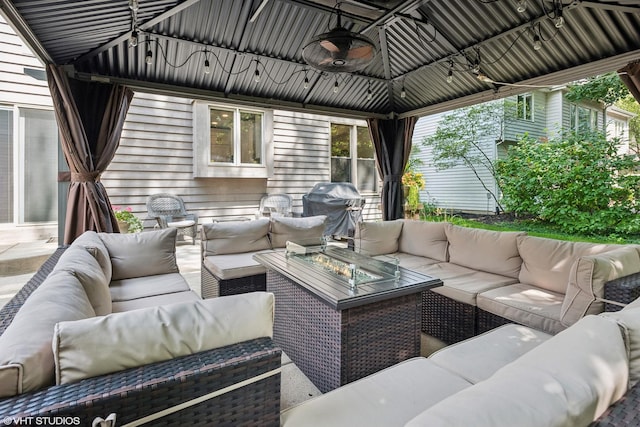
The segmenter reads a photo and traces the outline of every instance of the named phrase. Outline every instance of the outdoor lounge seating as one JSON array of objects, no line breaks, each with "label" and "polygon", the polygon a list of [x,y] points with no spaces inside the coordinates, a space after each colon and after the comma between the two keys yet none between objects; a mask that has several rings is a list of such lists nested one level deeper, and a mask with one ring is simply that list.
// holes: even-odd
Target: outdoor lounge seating
[{"label": "outdoor lounge seating", "polygon": [[588,314],[598,314],[604,310],[604,296],[619,292],[615,288],[637,288],[622,303],[626,303],[636,294],[640,279],[640,256],[637,245],[610,245],[563,241],[534,237],[518,232],[501,232],[461,227],[446,223],[405,220],[382,222],[366,222],[359,225],[354,241],[355,247],[372,255],[390,254],[398,258],[401,266],[440,278],[445,285],[423,293],[423,332],[452,344],[503,324],[515,322],[552,334],[558,333]]},{"label": "outdoor lounge seating", "polygon": [[282,411],[281,427],[360,427],[424,427],[472,426],[477,427],[532,427],[589,426],[596,419],[594,426],[624,426],[639,425],[640,419],[637,404],[640,391],[640,302],[635,302],[620,312],[586,316],[565,330],[554,336],[524,326],[511,324],[445,348],[427,358],[414,358]]},{"label": "outdoor lounge seating", "polygon": [[262,251],[282,249],[288,240],[295,241],[301,239],[322,238],[325,230],[326,216],[317,216],[304,218],[282,217],[271,217],[248,221],[234,221],[206,224],[201,226],[201,294],[204,299],[256,291],[264,291],[266,287],[266,268],[253,259],[253,255]]},{"label": "outdoor lounge seating", "polygon": [[176,229],[166,229],[133,234],[111,234],[86,232],[67,248],[60,248],[0,312],[0,415],[14,418],[54,416],[79,417],[80,425],[91,425],[93,420],[116,414],[118,426],[144,418],[162,417],[161,424],[277,425],[280,408],[280,376],[281,352],[271,341],[273,325],[273,295],[262,292],[204,301],[192,291],[178,271],[175,256]]}]

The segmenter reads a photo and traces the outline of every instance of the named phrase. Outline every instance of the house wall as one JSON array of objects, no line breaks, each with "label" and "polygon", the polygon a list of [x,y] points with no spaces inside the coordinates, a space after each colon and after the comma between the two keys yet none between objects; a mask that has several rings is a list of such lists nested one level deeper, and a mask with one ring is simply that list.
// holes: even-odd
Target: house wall
[{"label": "house wall", "polygon": [[547,124],[547,93],[542,91],[532,92],[533,100],[533,120],[525,120],[516,118],[516,97],[510,97],[505,100],[505,126],[503,140],[510,141],[516,142],[526,133],[532,138],[538,139],[542,137],[546,136]]},{"label": "house wall", "polygon": [[[267,193],[286,193],[292,196],[294,213],[302,214],[302,198],[317,182],[330,182],[330,162],[329,141],[331,117],[277,110],[273,111],[273,174],[269,179],[255,178],[193,178],[193,104],[191,99],[136,92],[126,119],[119,147],[113,160],[101,178],[113,205],[131,207],[133,212],[141,218],[146,217],[146,197],[152,193],[167,192],[177,194],[184,199],[187,210],[198,214],[201,223],[210,222],[213,218],[253,217],[258,209],[260,199]],[[381,214],[378,208],[380,201],[379,195],[367,195],[364,216],[366,220],[381,219]],[[155,221],[146,219],[145,226],[152,227]]]},{"label": "house wall", "polygon": [[[487,197],[487,192],[473,172],[465,166],[461,165],[445,170],[437,170],[431,161],[431,148],[420,144],[424,137],[435,133],[439,121],[447,113],[442,113],[423,117],[417,121],[413,138],[413,144],[418,144],[420,152],[416,156],[422,160],[422,165],[418,168],[425,178],[425,188],[420,193],[421,202],[449,210],[485,213],[490,212],[495,212],[495,201]],[[495,191],[495,183],[490,172],[480,167],[479,172],[481,178],[489,188]],[[496,155],[495,141],[483,141],[481,145],[484,151],[494,159]]]}]

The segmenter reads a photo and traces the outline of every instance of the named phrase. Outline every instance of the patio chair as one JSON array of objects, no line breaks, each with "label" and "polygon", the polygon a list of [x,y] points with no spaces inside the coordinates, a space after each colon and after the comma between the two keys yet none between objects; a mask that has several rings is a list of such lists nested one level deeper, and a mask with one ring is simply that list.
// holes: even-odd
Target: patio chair
[{"label": "patio chair", "polygon": [[196,239],[197,233],[198,218],[196,214],[187,213],[182,198],[173,194],[163,193],[159,193],[148,196],[147,201],[147,208],[149,217],[154,218],[158,221],[154,228],[175,228],[184,235],[191,236],[194,244]]},{"label": "patio chair", "polygon": [[292,197],[286,194],[272,194],[263,196],[260,202],[259,209],[256,214],[256,218],[267,216],[268,217],[277,215],[284,216],[292,216]]}]

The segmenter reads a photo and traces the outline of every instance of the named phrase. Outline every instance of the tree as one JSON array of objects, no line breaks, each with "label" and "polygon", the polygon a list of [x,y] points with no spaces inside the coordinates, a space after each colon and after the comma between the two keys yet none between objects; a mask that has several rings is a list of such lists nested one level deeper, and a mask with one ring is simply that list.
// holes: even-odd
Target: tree
[{"label": "tree", "polygon": [[495,190],[489,187],[480,176],[483,169],[488,171],[498,184],[497,175],[492,158],[483,150],[483,144],[489,141],[493,144],[502,139],[504,127],[504,101],[495,101],[455,110],[445,115],[438,125],[436,132],[431,136],[425,137],[421,143],[425,146],[431,147],[434,166],[439,170],[445,170],[462,164],[470,169],[484,188],[495,201],[500,210],[504,211]]},{"label": "tree", "polygon": [[[606,113],[607,109],[618,101],[629,95],[629,91],[616,72],[611,72],[606,74],[595,76],[569,85],[566,97],[570,102],[579,102],[587,100],[603,104],[603,118],[606,118]],[[603,120],[603,132],[606,133],[606,120]]]}]

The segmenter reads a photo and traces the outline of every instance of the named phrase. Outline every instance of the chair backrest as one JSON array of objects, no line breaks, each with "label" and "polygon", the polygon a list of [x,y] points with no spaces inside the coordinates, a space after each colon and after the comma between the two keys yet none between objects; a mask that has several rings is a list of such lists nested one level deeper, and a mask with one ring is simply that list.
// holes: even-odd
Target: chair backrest
[{"label": "chair backrest", "polygon": [[148,196],[147,201],[147,209],[150,217],[181,216],[185,216],[187,215],[183,200],[178,196],[166,193],[159,193]]},{"label": "chair backrest", "polygon": [[263,196],[260,202],[259,211],[262,215],[276,213],[285,216],[291,216],[292,210],[292,199],[290,195],[284,194],[272,194]]}]

